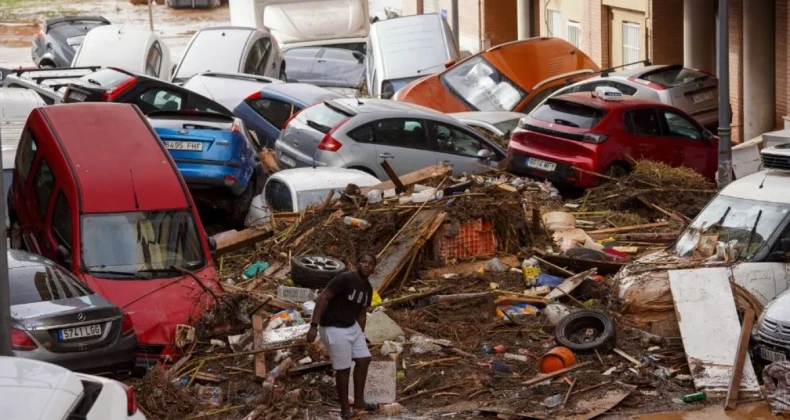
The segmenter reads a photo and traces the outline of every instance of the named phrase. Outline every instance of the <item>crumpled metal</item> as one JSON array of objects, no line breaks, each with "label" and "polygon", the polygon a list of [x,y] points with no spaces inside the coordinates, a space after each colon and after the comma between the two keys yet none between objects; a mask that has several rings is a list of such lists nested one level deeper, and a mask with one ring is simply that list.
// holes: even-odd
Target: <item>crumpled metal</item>
[{"label": "crumpled metal", "polygon": [[790,414],[790,362],[786,361],[782,362],[776,362],[765,367],[762,374],[765,386],[765,395],[771,409],[774,414]]}]

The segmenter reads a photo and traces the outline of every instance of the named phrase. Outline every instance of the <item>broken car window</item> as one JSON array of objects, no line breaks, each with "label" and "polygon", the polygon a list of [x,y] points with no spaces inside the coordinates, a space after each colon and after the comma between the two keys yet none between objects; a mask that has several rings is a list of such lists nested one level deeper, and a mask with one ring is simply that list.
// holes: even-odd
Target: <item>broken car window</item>
[{"label": "broken car window", "polygon": [[524,91],[504,76],[492,65],[481,56],[477,56],[457,65],[442,76],[443,81],[449,86],[452,91],[476,110],[481,111],[512,111],[525,97]]},{"label": "broken car window", "polygon": [[293,206],[291,192],[288,186],[284,183],[275,179],[271,179],[265,186],[264,197],[268,206],[272,209],[273,212],[293,212]]},{"label": "broken car window", "polygon": [[[699,243],[701,234],[719,234],[718,242],[738,241],[734,248],[740,253],[740,260],[749,260],[757,253],[771,236],[790,211],[786,206],[771,203],[723,196],[719,195],[701,212],[679,239],[675,249],[678,255],[684,257],[691,257]],[[753,228],[755,233],[749,237]],[[748,249],[744,249],[748,243]]]}]

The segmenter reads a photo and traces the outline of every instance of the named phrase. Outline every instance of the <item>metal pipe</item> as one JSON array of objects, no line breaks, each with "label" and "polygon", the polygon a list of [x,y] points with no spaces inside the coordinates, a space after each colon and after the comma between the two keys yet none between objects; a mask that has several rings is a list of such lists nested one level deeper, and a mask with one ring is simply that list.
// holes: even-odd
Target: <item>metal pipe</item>
[{"label": "metal pipe", "polygon": [[451,0],[452,24],[452,29],[455,39],[456,46],[460,47],[460,38],[459,33],[460,35],[459,13],[458,0]]},{"label": "metal pipe", "polygon": [[719,189],[726,187],[732,180],[732,159],[730,109],[729,102],[729,59],[728,14],[729,0],[718,0],[718,21],[716,38],[717,56],[717,68],[719,83],[718,117],[719,121],[718,132],[718,162],[717,181]]},{"label": "metal pipe", "polygon": [[149,21],[150,30],[153,32],[154,31],[153,20],[153,12],[152,5],[154,0],[148,0]]},{"label": "metal pipe", "polygon": [[[7,229],[0,229],[0,330],[0,355],[9,356],[13,356],[11,338],[11,329],[9,277],[7,254]],[[6,209],[4,205],[0,205],[0,218],[5,224],[6,216]],[[0,151],[0,175],[3,174],[2,153]],[[4,181],[2,176],[0,176],[0,191],[4,191]],[[2,134],[0,129],[0,143],[2,143]]]}]

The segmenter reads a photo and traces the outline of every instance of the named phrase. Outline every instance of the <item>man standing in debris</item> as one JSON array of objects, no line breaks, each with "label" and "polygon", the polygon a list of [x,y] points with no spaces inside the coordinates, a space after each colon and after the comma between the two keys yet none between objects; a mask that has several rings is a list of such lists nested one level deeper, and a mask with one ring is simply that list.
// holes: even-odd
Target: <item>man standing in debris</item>
[{"label": "man standing in debris", "polygon": [[[336,373],[336,384],[341,406],[341,417],[345,419],[355,417],[355,411],[364,410],[372,411],[377,409],[377,404],[366,404],[364,400],[364,389],[371,355],[367,346],[364,333],[367,309],[371,305],[373,290],[368,278],[374,271],[377,263],[376,256],[371,253],[364,253],[358,258],[356,271],[350,271],[339,275],[330,282],[317,299],[307,339],[309,343],[313,342],[319,329],[321,338],[329,353],[333,368]],[[355,363],[354,380],[354,411],[349,405],[348,393],[350,372],[352,359]]]}]

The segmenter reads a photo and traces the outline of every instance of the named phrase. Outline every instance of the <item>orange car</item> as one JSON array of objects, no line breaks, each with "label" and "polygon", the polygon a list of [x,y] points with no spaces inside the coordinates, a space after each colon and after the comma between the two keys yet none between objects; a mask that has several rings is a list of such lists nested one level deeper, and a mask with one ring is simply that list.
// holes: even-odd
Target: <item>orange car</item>
[{"label": "orange car", "polygon": [[564,86],[570,81],[577,81],[590,76],[600,70],[597,64],[583,52],[566,41],[559,38],[533,38],[525,40],[505,43],[474,55],[441,72],[414,81],[397,91],[393,99],[418,104],[446,113],[472,111],[513,111],[527,113],[550,94]]}]

